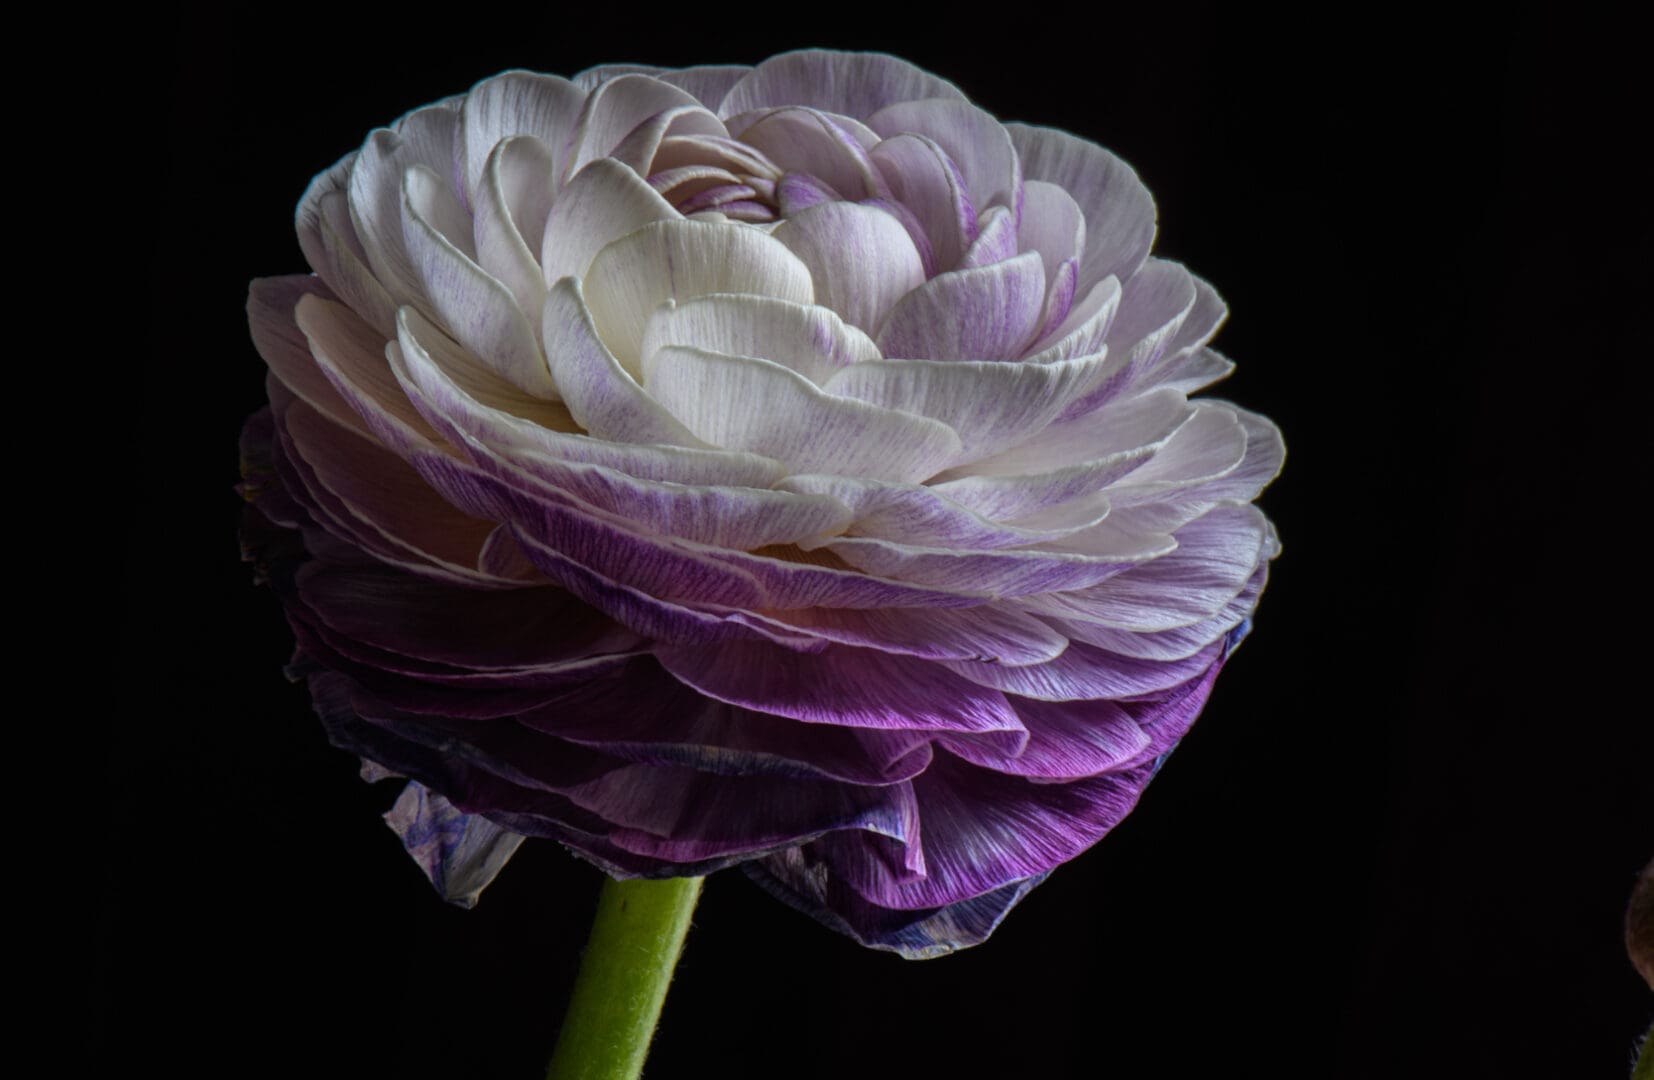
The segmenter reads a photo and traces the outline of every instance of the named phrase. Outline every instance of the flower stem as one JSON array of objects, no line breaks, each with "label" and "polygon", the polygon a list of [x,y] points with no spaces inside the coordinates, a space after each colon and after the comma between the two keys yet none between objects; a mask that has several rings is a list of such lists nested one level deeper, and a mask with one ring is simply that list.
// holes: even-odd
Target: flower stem
[{"label": "flower stem", "polygon": [[606,880],[561,1033],[547,1070],[547,1080],[635,1080],[640,1074],[702,885],[701,877],[658,880]]}]

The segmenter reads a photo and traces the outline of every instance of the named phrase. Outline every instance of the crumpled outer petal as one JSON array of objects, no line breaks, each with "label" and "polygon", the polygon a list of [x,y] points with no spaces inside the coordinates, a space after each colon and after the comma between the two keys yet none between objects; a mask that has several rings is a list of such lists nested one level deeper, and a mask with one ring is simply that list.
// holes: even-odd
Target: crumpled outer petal
[{"label": "crumpled outer petal", "polygon": [[1235,366],[1210,346],[1228,311],[1212,284],[1154,253],[1155,202],[1130,166],[1082,137],[993,119],[950,82],[891,56],[804,49],[749,67],[596,66],[569,79],[512,70],[378,130],[309,185],[294,220],[312,274],[254,281],[247,312],[271,402],[243,428],[244,551],[281,600],[298,646],[293,662],[333,743],[362,759],[365,777],[406,783],[387,821],[440,894],[468,907],[527,835],[552,839],[615,876],[693,876],[738,865],[774,896],[867,946],[927,958],[981,943],[1026,893],[1117,825],[1188,730],[1250,622],[1280,542],[1254,501],[1285,461],[1280,429],[1237,404],[1195,396]]}]

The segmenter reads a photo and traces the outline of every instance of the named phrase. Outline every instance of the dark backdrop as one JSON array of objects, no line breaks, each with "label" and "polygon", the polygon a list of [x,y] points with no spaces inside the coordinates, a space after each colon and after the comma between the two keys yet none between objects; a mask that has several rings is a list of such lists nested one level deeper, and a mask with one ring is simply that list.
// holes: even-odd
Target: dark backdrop
[{"label": "dark backdrop", "polygon": [[280,672],[291,642],[275,600],[237,559],[236,433],[262,399],[262,366],[247,340],[242,309],[249,278],[303,270],[290,213],[307,181],[383,122],[509,66],[571,74],[597,61],[748,62],[804,44],[890,50],[953,80],[993,114],[1066,128],[1111,147],[1137,167],[1161,207],[1160,251],[1217,284],[1233,311],[1216,344],[1240,366],[1221,393],[1277,419],[1290,447],[1284,476],[1262,499],[1285,543],[1251,637],[1224,674],[1202,720],[1125,824],[1030,895],[986,945],[921,964],[862,949],[772,901],[733,871],[709,880],[652,1059],[652,1077],[1176,1077],[1258,1072],[1275,1077],[1622,1077],[1654,1002],[1623,957],[1620,914],[1637,868],[1654,854],[1648,709],[1642,694],[1647,541],[1629,517],[1646,499],[1647,406],[1629,384],[1647,363],[1648,176],[1632,163],[1647,134],[1647,77],[1635,75],[1629,29],[1558,6],[1477,19],[1382,8],[1284,18],[1241,5],[1098,8],[1077,21],[1048,6],[1011,6],[897,33],[879,10],[813,4],[809,24],[760,8],[685,5],[673,13],[474,4],[360,20],[298,7],[151,24],[169,36],[130,77],[126,169],[153,213],[110,217],[120,250],[148,274],[151,350],[122,371],[131,453],[123,456],[127,617],[114,689],[127,706],[107,738],[110,803],[91,1007],[93,1052],[181,1076],[535,1077],[550,1047],[600,883],[597,872],[547,842],[530,842],[472,912],[442,905],[378,819],[395,789],[364,785]]}]

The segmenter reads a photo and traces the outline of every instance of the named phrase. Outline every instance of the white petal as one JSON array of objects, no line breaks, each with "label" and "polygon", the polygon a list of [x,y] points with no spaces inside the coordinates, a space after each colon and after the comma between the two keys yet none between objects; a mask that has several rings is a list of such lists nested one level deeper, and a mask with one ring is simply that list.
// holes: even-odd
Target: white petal
[{"label": "white petal", "polygon": [[699,103],[687,92],[643,74],[625,74],[602,82],[587,98],[581,114],[575,139],[576,149],[565,166],[565,174],[571,176],[593,160],[607,156],[636,127],[657,113],[682,106],[699,108]]},{"label": "white petal", "polygon": [[339,393],[317,365],[306,337],[295,322],[296,308],[303,296],[314,295],[323,300],[329,299],[319,278],[306,276],[254,280],[250,289],[247,307],[251,335],[259,353],[277,379],[297,396],[333,422],[371,439],[370,430],[357,412]]},{"label": "white petal", "polygon": [[1009,364],[986,361],[884,359],[857,364],[838,373],[826,384],[827,391],[939,420],[960,433],[963,460],[988,455],[1024,441],[1058,416],[1072,399],[1087,392],[1104,369],[1104,358],[1096,356],[1043,365]]},{"label": "white petal", "polygon": [[959,451],[958,436],[944,424],[825,393],[799,374],[769,361],[668,345],[652,355],[644,383],[650,392],[697,436],[713,445],[759,453],[785,462],[793,472],[833,473],[908,482],[925,479]]},{"label": "white petal", "polygon": [[1192,394],[1228,377],[1235,368],[1235,364],[1211,348],[1200,348],[1181,360],[1169,363],[1157,376],[1154,381],[1157,386],[1173,388],[1187,394]]},{"label": "white petal", "polygon": [[936,271],[953,270],[978,233],[977,214],[956,166],[937,143],[923,136],[903,134],[879,143],[869,154],[895,197],[915,215],[928,240]]},{"label": "white petal", "polygon": [[543,241],[545,225],[555,196],[555,176],[550,152],[534,137],[517,135],[498,144],[488,160],[482,185],[475,197],[474,234],[478,265],[510,289],[522,311],[529,316],[539,312],[544,300],[546,283],[537,256]]},{"label": "white petal", "polygon": [[1054,280],[1062,263],[1068,259],[1083,255],[1085,244],[1085,220],[1082,210],[1072,196],[1057,185],[1042,181],[1030,180],[1024,183],[1024,210],[1017,227],[1018,250],[1040,252],[1048,281]]},{"label": "white petal", "polygon": [[1081,303],[1074,305],[1060,326],[1044,334],[1042,340],[1035,343],[1038,350],[1025,358],[1027,363],[1045,363],[1104,350],[1109,330],[1118,313],[1122,292],[1118,280],[1111,276],[1093,285]]},{"label": "white petal", "polygon": [[934,486],[898,484],[847,477],[812,475],[789,476],[778,484],[781,489],[827,495],[852,508],[855,517],[847,533],[925,547],[961,550],[987,550],[1026,545],[1060,538],[1099,522],[1109,512],[1105,501],[1092,517],[1050,527],[1025,528],[991,520],[950,499]]},{"label": "white petal", "polygon": [[524,71],[510,71],[478,83],[465,97],[461,133],[464,193],[468,202],[474,206],[488,157],[499,142],[516,135],[532,135],[544,145],[551,157],[554,181],[561,179],[570,153],[572,140],[586,94],[565,78]]},{"label": "white petal", "polygon": [[[638,478],[693,484],[767,487],[786,473],[780,462],[755,455],[680,447],[624,444],[572,433],[572,425],[557,425],[555,417],[534,414],[518,404],[485,394],[472,377],[476,365],[468,366],[464,354],[427,323],[408,318],[401,341],[388,350],[390,364],[404,394],[430,422],[454,443],[502,456],[527,473],[545,478],[545,462],[572,462],[602,465]],[[541,402],[541,409],[562,408]]]},{"label": "white petal", "polygon": [[306,338],[313,358],[341,396],[354,408],[381,442],[402,456],[440,441],[437,433],[407,399],[385,359],[386,341],[345,306],[310,295],[301,298],[295,310],[296,325]]},{"label": "white petal", "polygon": [[646,182],[632,170],[605,157],[591,163],[568,182],[556,198],[546,225],[541,251],[541,262],[545,282],[548,286],[564,276],[584,277],[592,258],[607,244],[652,222],[678,219],[681,215]]},{"label": "white petal", "polygon": [[346,189],[357,155],[353,152],[313,179],[300,201],[295,214],[295,228],[301,247],[310,266],[332,291],[378,329],[388,334],[393,326],[395,305],[367,266],[366,255],[350,219]]},{"label": "white petal", "polygon": [[396,305],[412,303],[429,311],[417,271],[406,249],[402,225],[402,184],[404,171],[420,164],[441,176],[449,167],[458,118],[450,108],[435,106],[415,111],[399,121],[395,130],[381,129],[373,132],[361,149],[351,171],[348,194],[352,223],[369,267]]},{"label": "white petal", "polygon": [[464,219],[455,199],[435,174],[421,167],[408,170],[404,185],[404,237],[437,317],[453,337],[500,375],[532,395],[553,398],[557,393],[532,327],[510,290],[482,269],[455,242],[461,239],[471,247],[470,230],[453,238],[436,224],[457,213]]},{"label": "white petal", "polygon": [[960,269],[986,266],[1006,260],[1017,254],[1017,230],[1012,212],[1002,206],[993,206],[980,218],[978,235],[961,257]]},{"label": "white petal", "polygon": [[716,111],[731,88],[751,71],[752,67],[731,65],[725,66],[706,65],[664,72],[656,76],[662,81],[686,90],[709,109]]},{"label": "white petal", "polygon": [[542,329],[549,364],[559,389],[575,421],[594,437],[613,441],[698,446],[705,445],[678,422],[623,369],[597,335],[576,278],[562,278],[551,288],[544,307]]},{"label": "white petal", "polygon": [[1019,356],[1036,331],[1044,305],[1045,287],[1043,268],[1037,253],[1027,253],[990,266],[958,270],[938,275],[910,292],[897,303],[874,338],[886,356],[943,360],[1012,360]]},{"label": "white petal", "polygon": [[755,295],[715,294],[657,307],[646,328],[640,352],[646,368],[652,355],[666,345],[682,345],[720,353],[757,357],[782,365],[821,386],[836,372],[855,364],[877,358],[880,354],[870,338],[826,307]]},{"label": "white petal", "polygon": [[691,136],[720,137],[728,136],[724,126],[713,113],[702,107],[686,104],[664,109],[646,119],[633,128],[607,156],[631,168],[641,176],[647,177],[656,170],[654,164],[657,151],[665,138]]},{"label": "white petal", "polygon": [[585,278],[585,297],[600,335],[626,370],[637,375],[643,332],[656,307],[667,299],[682,300],[715,293],[754,293],[807,304],[814,301],[809,269],[782,244],[760,231],[742,226],[677,220],[651,223],[605,246],[592,260]]}]

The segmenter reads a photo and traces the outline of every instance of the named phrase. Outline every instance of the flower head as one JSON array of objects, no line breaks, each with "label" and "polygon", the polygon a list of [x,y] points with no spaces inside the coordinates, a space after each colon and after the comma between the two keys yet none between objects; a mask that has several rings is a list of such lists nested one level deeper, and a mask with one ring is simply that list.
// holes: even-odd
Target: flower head
[{"label": "flower head", "polygon": [[616,875],[688,876],[739,863],[774,894],[870,945],[926,956],[980,941],[1027,890],[1117,824],[1194,719],[1255,604],[1278,544],[1252,500],[1280,467],[1283,444],[1271,423],[1230,403],[1188,397],[1232,368],[1206,345],[1226,313],[1214,290],[1177,264],[1150,257],[1155,206],[1133,171],[1106,150],[1060,131],[996,122],[949,83],[890,56],[806,51],[747,68],[599,68],[572,79],[512,71],[400,119],[315,180],[297,210],[298,237],[315,275],[255,281],[249,307],[254,338],[270,369],[270,404],[244,435],[251,541],[284,598],[313,696],[335,742],[412,783],[390,819],[441,889],[471,899],[525,834],[551,837]]}]

